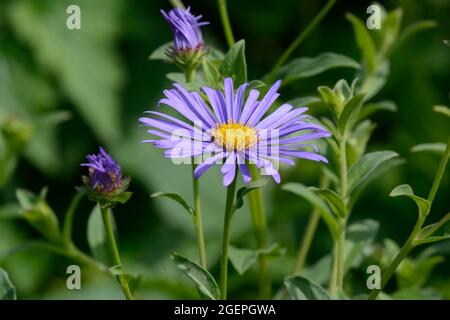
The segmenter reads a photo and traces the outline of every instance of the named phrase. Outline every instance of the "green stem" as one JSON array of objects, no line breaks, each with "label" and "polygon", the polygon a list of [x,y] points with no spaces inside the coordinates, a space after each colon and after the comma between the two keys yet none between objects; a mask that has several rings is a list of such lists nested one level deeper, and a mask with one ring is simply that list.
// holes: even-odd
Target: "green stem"
[{"label": "green stem", "polygon": [[[258,249],[263,249],[268,247],[268,235],[267,220],[264,205],[262,194],[262,189],[255,189],[248,194],[252,222],[258,247]],[[271,297],[272,285],[269,267],[269,262],[267,257],[263,255],[259,257],[259,285],[260,295],[262,299],[268,299]],[[249,168],[253,181],[256,181],[259,177],[258,168],[254,165],[250,165]]]},{"label": "green stem", "polygon": [[227,7],[226,0],[218,0],[218,4],[222,23],[227,43],[230,48],[234,45],[235,41],[229,18]]},{"label": "green stem", "polygon": [[[114,235],[113,229],[111,221],[111,215],[109,207],[100,207],[105,228],[108,241],[113,258],[114,266],[118,266],[124,272],[123,266],[121,260],[119,252]],[[128,282],[122,274],[119,277],[119,283],[125,296],[127,300],[134,300],[132,295],[129,287]]]},{"label": "green stem", "polygon": [[292,54],[298,47],[315,28],[321,21],[331,9],[335,5],[336,0],[329,0],[327,3],[314,18],[306,27],[297,37],[285,51],[282,55],[277,61],[272,69],[268,75],[264,80],[267,84],[273,81],[276,74],[279,68],[285,64]]},{"label": "green stem", "polygon": [[62,234],[62,238],[65,245],[68,245],[72,243],[72,236],[73,220],[76,209],[78,207],[79,203],[84,195],[85,194],[81,192],[77,192],[73,198],[67,211],[65,216]]},{"label": "green stem", "polygon": [[[194,222],[198,244],[200,265],[204,268],[207,268],[206,251],[205,246],[203,226],[202,222],[201,205],[199,186],[199,180],[194,178],[194,172],[196,168],[195,160],[196,159],[192,158],[192,175],[193,189],[194,209],[195,211]],[[195,81],[195,69],[187,69],[185,72],[186,83],[190,83]]]},{"label": "green stem", "polygon": [[231,221],[233,213],[233,206],[235,194],[237,178],[235,177],[232,183],[228,186],[227,191],[226,204],[225,209],[223,231],[223,240],[221,258],[220,281],[220,296],[222,300],[227,300],[227,287],[228,265],[228,252],[230,237],[231,225]]},{"label": "green stem", "polygon": [[[415,241],[418,233],[420,232],[427,216],[429,212],[423,215],[419,215],[418,219],[414,228],[409,237],[405,243],[402,247],[397,255],[383,274],[381,281],[381,285],[380,289],[374,289],[370,294],[368,299],[372,300],[376,299],[378,295],[389,281],[392,276],[399,265],[403,260],[416,245]],[[450,137],[449,137],[446,148],[442,157],[432,186],[427,199],[432,203],[434,199],[441,181],[443,175],[450,156]]]},{"label": "green stem", "polygon": [[[346,218],[339,217],[338,239],[335,248],[334,263],[333,265],[332,282],[330,286],[330,291],[332,295],[339,291],[342,291],[343,287],[344,275],[344,264],[345,242],[346,222]],[[344,202],[347,202],[348,191],[347,172],[346,137],[345,135],[340,138],[339,149],[340,183],[340,195]],[[345,214],[348,215],[348,212]]]},{"label": "green stem", "polygon": [[[292,271],[292,275],[299,274],[303,270],[306,260],[308,254],[311,247],[312,242],[315,233],[317,229],[318,224],[320,220],[320,213],[316,206],[311,213],[304,235],[302,239],[294,266]],[[320,189],[329,188],[329,179],[324,175],[323,175],[319,183]]]}]

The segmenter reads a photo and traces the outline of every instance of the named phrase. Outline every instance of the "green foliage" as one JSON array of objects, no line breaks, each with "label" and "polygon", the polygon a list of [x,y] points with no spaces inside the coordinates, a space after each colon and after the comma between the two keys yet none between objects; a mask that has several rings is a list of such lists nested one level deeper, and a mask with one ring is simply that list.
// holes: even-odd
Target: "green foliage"
[{"label": "green foliage", "polygon": [[171,199],[179,204],[184,208],[185,208],[187,212],[193,216],[195,215],[195,211],[187,202],[182,196],[176,193],[160,192],[158,192],[151,195],[152,198],[161,197],[165,197]]},{"label": "green foliage", "polygon": [[234,44],[232,48],[226,53],[221,64],[220,69],[220,74],[224,77],[232,77],[234,81],[235,85],[240,85],[247,81],[247,66],[245,54],[245,40],[240,40]]},{"label": "green foliage", "polygon": [[[87,239],[92,256],[99,261],[107,265],[112,265],[112,260],[111,251],[109,245],[107,241],[107,237],[100,209],[97,204],[92,210],[89,216],[86,233],[87,235]],[[115,223],[112,224],[115,226]],[[110,216],[113,217],[113,215]]]},{"label": "green foliage", "polygon": [[429,211],[431,205],[429,201],[418,196],[414,194],[414,192],[410,186],[406,184],[405,184],[398,186],[391,191],[390,196],[392,197],[403,196],[411,198],[416,204],[419,210],[419,215],[424,216],[428,215]]},{"label": "green foliage", "polygon": [[171,258],[174,262],[179,270],[180,270],[190,279],[194,282],[197,287],[199,292],[204,299],[215,300],[220,298],[219,289],[217,283],[210,273],[205,269],[193,262],[175,253],[171,253]]},{"label": "green foliage", "polygon": [[300,276],[296,276],[288,278],[284,282],[290,297],[293,300],[331,300],[325,289],[319,285],[304,277]]},{"label": "green foliage", "polygon": [[240,275],[242,275],[256,263],[259,257],[264,256],[272,257],[276,257],[284,254],[285,250],[281,248],[278,244],[274,244],[267,248],[255,250],[246,249],[238,248],[230,246],[229,251],[229,259],[233,266]]},{"label": "green foliage", "polygon": [[12,284],[6,271],[1,268],[0,269],[0,300],[15,300],[17,299],[16,295],[16,291],[14,285]]}]

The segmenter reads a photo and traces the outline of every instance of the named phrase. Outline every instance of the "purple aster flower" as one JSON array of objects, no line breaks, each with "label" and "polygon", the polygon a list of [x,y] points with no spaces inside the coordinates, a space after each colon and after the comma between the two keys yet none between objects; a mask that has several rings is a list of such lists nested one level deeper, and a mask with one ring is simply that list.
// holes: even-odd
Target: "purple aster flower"
[{"label": "purple aster flower", "polygon": [[112,159],[112,158],[101,146],[98,154],[92,154],[87,156],[86,158],[89,162],[81,164],[81,166],[85,166],[89,168],[89,182],[90,186],[94,191],[102,193],[110,193],[115,191],[121,186],[122,180],[122,173],[120,165]]},{"label": "purple aster flower", "polygon": [[208,22],[200,22],[201,16],[195,16],[190,12],[190,8],[185,9],[181,8],[175,8],[167,13],[162,10],[160,11],[169,24],[174,34],[173,50],[173,54],[202,51],[204,43],[200,27],[208,24]]},{"label": "purple aster flower", "polygon": [[139,118],[141,123],[151,128],[148,132],[157,138],[143,141],[151,143],[156,147],[166,149],[164,155],[170,159],[195,158],[201,160],[194,173],[194,177],[198,178],[214,164],[222,164],[223,184],[227,187],[234,179],[238,170],[241,174],[245,183],[249,183],[252,179],[247,165],[254,164],[266,175],[270,175],[279,184],[280,178],[277,166],[279,162],[295,165],[291,158],[299,158],[327,162],[326,158],[318,153],[317,148],[308,142],[323,137],[329,137],[330,133],[317,124],[304,121],[308,116],[303,113],[309,108],[295,108],[289,104],[283,104],[270,114],[265,115],[279,96],[277,92],[282,81],[277,81],[259,101],[260,92],[252,88],[245,99],[248,84],[241,85],[235,92],[232,78],[225,78],[223,91],[207,87],[201,88],[209,101],[208,104],[198,92],[189,92],[179,84],[174,84],[174,88],[164,91],[165,97],[158,102],[176,110],[184,118],[181,120],[161,112],[147,111],[152,116]]}]

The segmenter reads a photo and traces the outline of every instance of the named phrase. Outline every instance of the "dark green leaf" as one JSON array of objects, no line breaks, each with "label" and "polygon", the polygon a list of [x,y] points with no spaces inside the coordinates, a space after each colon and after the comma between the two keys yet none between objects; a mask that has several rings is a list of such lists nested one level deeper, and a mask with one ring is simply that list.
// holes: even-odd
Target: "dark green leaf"
[{"label": "dark green leaf", "polygon": [[390,70],[389,60],[384,61],[380,62],[375,71],[375,72],[366,76],[358,92],[366,93],[365,99],[368,100],[377,94],[385,84]]},{"label": "dark green leaf", "polygon": [[235,85],[241,85],[247,81],[247,68],[245,56],[245,40],[240,40],[234,44],[232,48],[227,52],[223,60],[220,68],[220,72],[224,78],[229,77],[233,77]]},{"label": "dark green leaf", "polygon": [[15,300],[17,299],[14,285],[12,284],[6,271],[1,268],[0,269],[0,300]]},{"label": "dark green leaf", "polygon": [[250,183],[242,187],[238,190],[236,194],[236,198],[235,202],[233,206],[233,211],[235,211],[243,207],[244,202],[244,198],[250,191],[264,187],[267,183],[269,179],[263,178],[256,181]]},{"label": "dark green leaf", "polygon": [[357,120],[359,115],[359,111],[361,107],[365,94],[358,94],[352,98],[346,103],[342,112],[338,120],[338,126],[339,132],[343,135],[351,131]]},{"label": "dark green leaf", "polygon": [[381,31],[383,32],[382,38],[382,42],[380,50],[380,55],[384,57],[388,56],[391,49],[395,43],[398,37],[400,29],[402,18],[403,12],[401,8],[399,8],[389,12],[385,18],[382,23],[383,26]]},{"label": "dark green leaf", "polygon": [[348,153],[347,157],[348,165],[351,166],[364,155],[366,148],[368,142],[374,129],[375,129],[376,125],[369,120],[365,120],[357,125],[353,131],[352,131],[350,136],[347,141],[348,146],[347,147]]},{"label": "dark green leaf", "polygon": [[240,275],[244,274],[253,264],[255,264],[259,257],[263,255],[272,257],[279,256],[284,254],[285,250],[281,248],[278,244],[274,244],[268,248],[256,250],[237,248],[230,245],[229,252],[229,259],[233,266]]},{"label": "dark green leaf", "polygon": [[425,199],[415,195],[411,187],[407,184],[402,184],[404,185],[400,185],[393,189],[389,195],[390,196],[392,197],[403,196],[411,198],[416,204],[419,210],[420,215],[424,216],[428,215],[429,211],[431,205],[429,201]]},{"label": "dark green leaf", "polygon": [[371,36],[368,31],[366,25],[357,17],[350,13],[346,13],[346,17],[352,24],[356,40],[357,43],[362,54],[363,60],[369,74],[373,72],[375,68],[376,62],[376,50],[375,45]]},{"label": "dark green leaf", "polygon": [[368,117],[374,113],[380,111],[386,111],[395,112],[397,111],[397,107],[394,102],[387,100],[384,101],[369,103],[362,108],[360,113],[359,115],[359,119],[364,119]]},{"label": "dark green leaf", "polygon": [[299,183],[288,183],[282,186],[283,190],[291,192],[305,199],[312,205],[318,209],[320,214],[322,218],[326,224],[330,232],[334,239],[336,239],[338,227],[337,222],[335,217],[326,204],[322,199],[313,192],[303,185]]},{"label": "dark green leaf", "polygon": [[204,58],[202,62],[203,71],[206,82],[210,87],[216,88],[220,88],[221,75],[219,71],[217,66],[208,59]]},{"label": "dark green leaf", "polygon": [[365,155],[351,167],[348,173],[348,188],[350,192],[352,191],[370,177],[371,174],[376,170],[385,162],[388,160],[398,156],[398,154],[392,151],[377,151]]},{"label": "dark green leaf", "polygon": [[292,300],[331,300],[326,290],[319,285],[304,277],[300,276],[293,276],[285,279],[284,283],[289,295]]},{"label": "dark green leaf", "polygon": [[345,218],[347,214],[347,210],[344,202],[337,193],[332,190],[328,189],[319,189],[311,186],[310,190],[315,193],[319,195],[322,199],[326,201],[334,213],[338,216],[342,218]]},{"label": "dark green leaf", "polygon": [[171,258],[179,269],[188,277],[193,281],[204,298],[211,300],[219,299],[220,295],[219,288],[216,281],[208,271],[195,263],[175,253],[171,253]]},{"label": "dark green leaf", "polygon": [[280,69],[280,71],[277,77],[282,78],[287,82],[302,78],[311,77],[319,74],[331,69],[342,67],[360,69],[360,64],[351,58],[347,56],[340,54],[329,52],[323,53],[315,57],[302,57],[293,60]]},{"label": "dark green leaf", "polygon": [[161,197],[165,197],[173,200],[179,204],[184,208],[185,208],[187,212],[193,216],[195,216],[195,211],[187,202],[181,195],[175,193],[159,192],[151,195],[152,198]]},{"label": "dark green leaf", "polygon": [[320,86],[319,88],[318,86],[318,91],[324,104],[328,106],[329,107],[331,112],[334,113],[334,114],[337,119],[340,115],[343,109],[343,101],[336,94],[331,88],[324,86]]}]

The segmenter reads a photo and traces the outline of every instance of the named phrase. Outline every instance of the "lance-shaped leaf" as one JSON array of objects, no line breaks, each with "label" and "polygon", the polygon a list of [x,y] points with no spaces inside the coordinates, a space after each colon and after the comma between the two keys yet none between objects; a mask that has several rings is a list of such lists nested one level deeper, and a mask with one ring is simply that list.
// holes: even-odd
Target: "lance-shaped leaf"
[{"label": "lance-shaped leaf", "polygon": [[300,276],[293,276],[285,279],[284,283],[289,295],[292,300],[331,300],[326,290],[319,285],[315,283],[307,278]]},{"label": "lance-shaped leaf", "polygon": [[170,62],[173,60],[166,54],[171,51],[170,50],[173,45],[173,42],[169,42],[167,43],[162,45],[153,51],[148,58],[150,60],[161,60],[165,62]]},{"label": "lance-shaped leaf", "polygon": [[389,195],[390,196],[392,197],[403,196],[411,198],[416,204],[419,210],[420,215],[424,216],[428,215],[429,211],[431,205],[429,201],[414,194],[414,192],[410,185],[406,184],[402,184],[404,185],[400,185],[393,189]]},{"label": "lance-shaped leaf", "polygon": [[236,198],[235,202],[233,206],[233,212],[243,207],[244,202],[244,198],[250,191],[264,187],[267,183],[269,179],[263,178],[242,187],[238,190],[236,194]]},{"label": "lance-shaped leaf", "polygon": [[217,88],[220,86],[221,75],[218,68],[213,62],[206,58],[203,58],[202,65],[203,72],[206,82],[210,87]]},{"label": "lance-shaped leaf", "polygon": [[0,268],[0,300],[15,300],[17,299],[16,295],[16,291],[14,286],[11,282],[7,273],[4,269]]},{"label": "lance-shaped leaf", "polygon": [[[101,211],[97,204],[92,210],[88,219],[87,228],[87,239],[91,253],[96,260],[100,261],[106,265],[111,265],[113,261],[111,251],[107,239],[104,223],[102,218]],[[112,213],[110,213],[113,225],[113,230],[116,231],[116,226],[114,217]]]},{"label": "lance-shaped leaf", "polygon": [[176,253],[172,253],[171,258],[179,269],[189,278],[194,282],[203,298],[211,300],[219,299],[220,293],[219,288],[217,283],[213,277],[208,271],[197,264],[181,256]]},{"label": "lance-shaped leaf", "polygon": [[159,192],[151,195],[151,198],[161,197],[165,197],[171,199],[179,204],[184,208],[185,208],[187,212],[193,216],[195,216],[195,211],[186,201],[182,196],[176,193],[163,192]]},{"label": "lance-shaped leaf", "polygon": [[250,267],[256,263],[257,259],[261,256],[267,256],[274,257],[283,255],[286,251],[277,244],[273,244],[273,245],[267,248],[255,250],[238,248],[236,247],[230,246],[229,251],[229,259],[233,266],[240,275],[244,274]]},{"label": "lance-shaped leaf", "polygon": [[245,83],[247,80],[247,68],[245,56],[245,40],[240,40],[234,44],[232,48],[227,52],[222,62],[221,66],[219,70],[223,77],[233,77],[235,85],[239,85]]},{"label": "lance-shaped leaf", "polygon": [[319,88],[318,86],[318,91],[324,104],[328,106],[330,109],[332,113],[334,113],[335,117],[338,118],[341,113],[343,109],[343,103],[338,95],[330,88],[326,86],[320,86]]},{"label": "lance-shaped leaf", "polygon": [[433,107],[433,111],[434,111],[438,113],[442,114],[448,117],[450,117],[450,108],[446,106],[440,105],[438,105]]},{"label": "lance-shaped leaf", "polygon": [[352,24],[357,44],[362,54],[363,60],[369,74],[373,72],[375,68],[376,62],[376,50],[375,45],[371,36],[368,31],[366,25],[357,17],[350,13],[346,13],[346,17]]},{"label": "lance-shaped leaf", "polygon": [[443,154],[445,150],[446,146],[444,143],[427,143],[423,144],[418,144],[411,148],[411,152],[428,152],[438,154]]},{"label": "lance-shaped leaf", "polygon": [[311,77],[319,74],[331,69],[343,67],[346,68],[351,68],[358,69],[362,66],[357,61],[347,56],[331,52],[326,52],[314,57],[302,57],[293,60],[280,69],[278,76],[278,78],[283,78],[287,82],[302,78]]},{"label": "lance-shaped leaf", "polygon": [[376,102],[372,102],[367,104],[362,107],[359,115],[359,119],[362,120],[379,111],[386,111],[395,112],[397,111],[397,107],[395,103],[389,100],[384,100],[382,101]]},{"label": "lance-shaped leaf", "polygon": [[284,185],[283,184],[282,189],[293,193],[307,200],[310,204],[318,209],[321,216],[328,228],[330,232],[334,239],[336,239],[338,232],[337,233],[338,227],[336,218],[323,200],[317,195],[302,184],[298,183],[288,183]]},{"label": "lance-shaped leaf", "polygon": [[358,94],[349,100],[345,105],[343,111],[340,116],[338,120],[338,126],[339,132],[343,135],[351,130],[355,124],[358,118],[359,112],[361,108],[362,102],[366,94]]},{"label": "lance-shaped leaf", "polygon": [[398,156],[398,154],[392,151],[377,151],[365,155],[351,167],[348,173],[348,187],[350,192],[352,191],[359,185],[366,181],[382,164],[388,160]]},{"label": "lance-shaped leaf", "polygon": [[338,194],[332,190],[328,189],[321,189],[313,187],[309,188],[309,189],[318,195],[324,200],[325,200],[334,213],[338,216],[344,219],[347,214],[347,211],[346,206],[344,202]]}]

